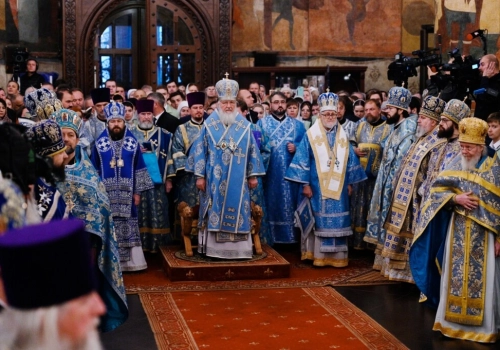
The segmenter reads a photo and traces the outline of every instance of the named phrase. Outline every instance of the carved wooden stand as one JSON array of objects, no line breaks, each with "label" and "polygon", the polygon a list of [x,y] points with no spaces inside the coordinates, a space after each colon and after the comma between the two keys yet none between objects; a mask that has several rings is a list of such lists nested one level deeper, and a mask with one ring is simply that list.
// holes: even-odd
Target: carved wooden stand
[{"label": "carved wooden stand", "polygon": [[[180,202],[177,208],[180,216],[182,233],[185,249],[186,256],[191,257],[193,256],[193,251],[191,241],[191,235],[198,235],[198,226],[199,206],[191,207],[190,208],[186,202]],[[251,233],[256,254],[258,255],[262,255],[262,248],[259,235],[263,215],[263,211],[261,207],[252,202],[251,205]]]}]

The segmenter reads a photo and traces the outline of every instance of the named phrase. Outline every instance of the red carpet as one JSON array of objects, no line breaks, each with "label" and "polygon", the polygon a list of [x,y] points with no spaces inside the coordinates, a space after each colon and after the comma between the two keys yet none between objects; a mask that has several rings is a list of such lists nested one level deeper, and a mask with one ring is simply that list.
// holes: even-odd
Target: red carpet
[{"label": "red carpet", "polygon": [[404,345],[364,313],[331,288],[325,287],[305,288],[213,291],[162,293],[141,293],[140,298],[147,315],[159,349],[317,349],[407,349]]},{"label": "red carpet", "polygon": [[349,258],[349,266],[344,268],[326,267],[314,267],[310,261],[301,261],[299,252],[279,252],[291,265],[290,278],[259,280],[221,281],[215,282],[171,282],[166,275],[162,266],[162,260],[159,254],[153,255],[147,254],[148,269],[144,272],[124,273],[124,280],[127,292],[131,294],[147,292],[162,292],[195,291],[253,289],[316,287],[331,285],[371,285],[393,283],[372,269],[373,261],[373,252],[365,252]]}]

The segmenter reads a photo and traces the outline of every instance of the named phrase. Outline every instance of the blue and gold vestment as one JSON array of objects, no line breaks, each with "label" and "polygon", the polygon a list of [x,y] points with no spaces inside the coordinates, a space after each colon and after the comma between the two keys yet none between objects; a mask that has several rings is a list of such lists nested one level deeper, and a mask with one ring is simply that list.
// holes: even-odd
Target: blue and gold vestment
[{"label": "blue and gold vestment", "polygon": [[[498,307],[500,300],[500,286],[499,282],[500,258],[495,257],[494,242],[498,240],[500,229],[500,158],[482,157],[476,170],[462,170],[461,157],[459,156],[452,161],[447,169],[440,173],[432,186],[430,196],[423,204],[410,253],[410,265],[416,284],[434,305],[439,302],[434,329],[441,331],[445,336],[482,342],[496,342],[500,320],[498,316]],[[453,196],[470,191],[479,198],[479,206],[473,210],[467,210],[453,202]],[[442,215],[451,209],[450,214]]]},{"label": "blue and gold vestment", "polygon": [[418,139],[411,147],[403,161],[394,182],[395,187],[387,218],[384,227],[387,231],[385,242],[381,254],[385,258],[389,258],[388,264],[384,268],[384,273],[389,279],[413,283],[413,279],[411,273],[408,262],[408,253],[413,240],[415,223],[419,214],[421,202],[421,198],[417,192],[427,173],[429,160],[432,154],[440,150],[447,140],[437,136],[439,128],[437,125],[433,130],[426,135]]},{"label": "blue and gold vestment", "polygon": [[385,122],[378,123],[374,126],[365,120],[358,123],[354,133],[354,139],[358,147],[367,152],[367,156],[360,158],[360,162],[367,176],[367,180],[362,182],[353,184],[353,189],[351,197],[351,217],[353,229],[353,234],[352,241],[355,249],[362,249],[366,246],[363,237],[365,236],[368,211],[372,197],[373,191],[380,166],[383,150],[382,145],[391,132],[393,128]]}]

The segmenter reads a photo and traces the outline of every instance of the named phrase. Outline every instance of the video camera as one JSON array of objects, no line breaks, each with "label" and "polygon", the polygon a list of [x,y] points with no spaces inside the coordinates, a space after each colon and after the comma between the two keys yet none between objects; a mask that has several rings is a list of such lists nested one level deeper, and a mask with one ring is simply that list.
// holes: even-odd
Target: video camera
[{"label": "video camera", "polygon": [[458,48],[456,48],[449,52],[448,53],[449,57],[453,59],[453,63],[448,63],[444,64],[440,67],[440,71],[449,72],[452,77],[457,80],[473,81],[479,78],[478,70],[479,66],[479,60],[474,59],[471,55],[462,57]]},{"label": "video camera", "polygon": [[396,86],[401,86],[404,82],[406,86],[409,77],[417,76],[417,72],[416,67],[423,66],[440,66],[442,63],[442,59],[440,54],[436,53],[440,49],[432,49],[428,50],[417,50],[412,52],[413,55],[418,57],[409,57],[405,56],[400,52],[395,55],[395,60],[388,65],[388,80],[394,81]]}]

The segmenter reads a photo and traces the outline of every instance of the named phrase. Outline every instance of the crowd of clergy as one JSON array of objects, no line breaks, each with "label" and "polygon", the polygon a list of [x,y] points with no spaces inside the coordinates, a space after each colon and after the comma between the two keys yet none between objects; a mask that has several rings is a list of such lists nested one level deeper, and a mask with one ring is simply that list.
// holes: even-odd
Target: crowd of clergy
[{"label": "crowd of clergy", "polygon": [[[500,127],[499,60],[493,55],[486,55],[480,60],[481,85],[488,93],[470,98],[443,100],[439,94],[415,94],[397,85],[386,92],[373,89],[367,92],[323,91],[307,84],[295,89],[285,86],[269,91],[257,81],[244,88],[227,76],[200,92],[196,83],[180,87],[174,80],[153,90],[151,86],[126,90],[111,79],[85,96],[82,90],[59,82],[53,85],[33,77],[37,66],[26,73],[32,79],[8,82],[7,93],[0,89],[0,141],[5,152],[0,162],[0,232],[10,232],[25,226],[74,218],[81,220],[90,239],[91,254],[99,281],[97,291],[105,306],[100,325],[102,331],[114,330],[129,317],[122,272],[147,270],[146,252],[157,253],[161,246],[183,243],[185,257],[200,255],[207,259],[250,259],[262,253],[261,243],[269,245],[298,244],[302,260],[311,260],[314,266],[347,267],[349,249],[373,249],[375,269],[391,280],[416,284],[421,292],[420,302],[437,309],[434,329],[450,337],[481,342],[496,342],[500,325]],[[6,283],[7,305],[10,288]]]}]

